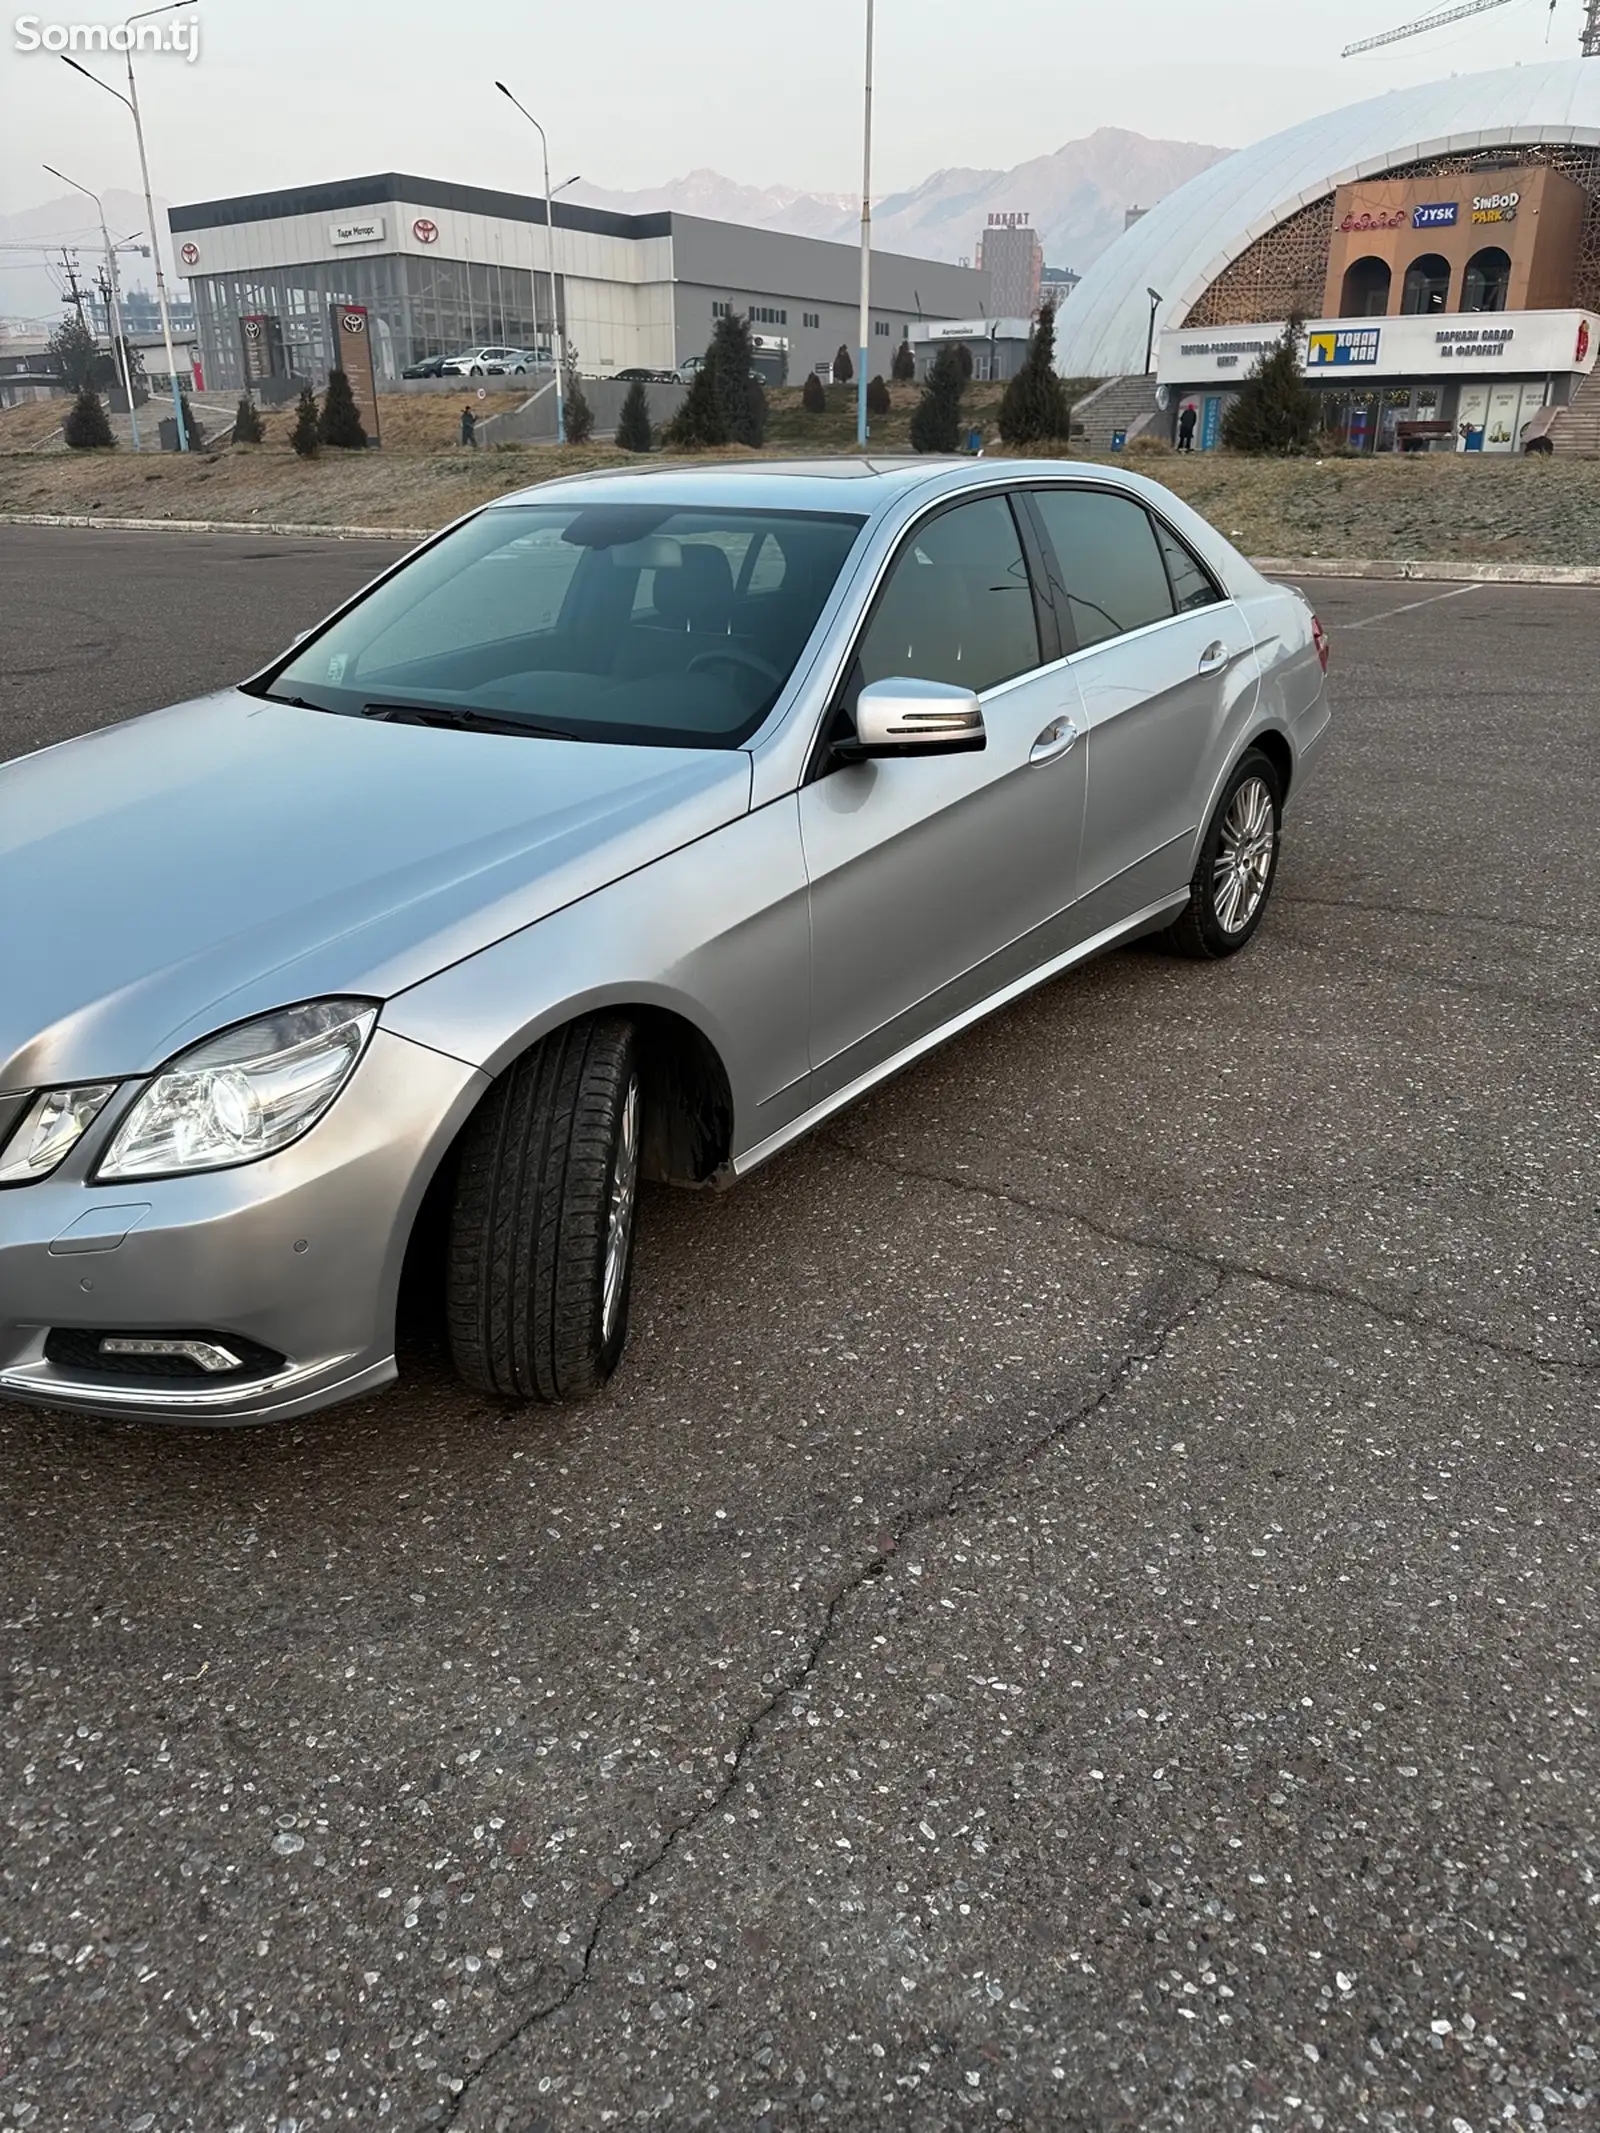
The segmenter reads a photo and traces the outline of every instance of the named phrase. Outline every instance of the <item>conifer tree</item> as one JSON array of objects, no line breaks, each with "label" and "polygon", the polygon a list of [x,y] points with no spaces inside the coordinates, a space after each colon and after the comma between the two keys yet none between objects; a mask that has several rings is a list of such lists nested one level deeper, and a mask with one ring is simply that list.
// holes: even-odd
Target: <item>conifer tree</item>
[{"label": "conifer tree", "polygon": [[708,354],[707,358],[693,374],[683,401],[669,423],[664,440],[675,447],[692,449],[723,444],[727,441],[717,397],[715,377]]},{"label": "conifer tree", "polygon": [[64,439],[68,446],[78,449],[112,447],[116,442],[105,407],[97,394],[86,385],[79,392],[62,425]]},{"label": "conifer tree", "polygon": [[1304,320],[1292,315],[1278,341],[1262,353],[1222,417],[1222,440],[1229,449],[1258,456],[1299,454],[1311,448],[1320,421],[1317,395],[1305,384],[1298,353]]},{"label": "conifer tree", "polygon": [[765,434],[766,398],[760,379],[752,374],[752,351],[748,321],[730,312],[718,319],[702,363],[668,432],[668,441],[678,446],[700,447],[730,444],[760,445]]},{"label": "conifer tree", "polygon": [[364,449],[368,441],[356,407],[353,391],[347,374],[342,368],[336,367],[330,370],[318,422],[318,439],[321,444],[337,448]]},{"label": "conifer tree", "polygon": [[891,375],[895,382],[905,383],[915,381],[915,356],[909,340],[902,340],[894,355],[891,366]]},{"label": "conifer tree", "polygon": [[1054,349],[1055,307],[1047,301],[1040,310],[1021,369],[1008,383],[1000,405],[998,423],[1002,442],[1013,447],[1045,442],[1065,442],[1069,437],[1071,408],[1055,366]]},{"label": "conifer tree", "polygon": [[958,345],[948,341],[940,347],[923,386],[922,396],[912,416],[909,435],[913,449],[920,453],[946,453],[958,450],[961,437],[961,402],[965,384]]},{"label": "conifer tree", "polygon": [[317,401],[309,381],[303,386],[297,405],[295,422],[291,433],[290,442],[296,454],[304,458],[311,458],[318,455],[321,445],[319,430]]},{"label": "conifer tree", "polygon": [[654,438],[648,393],[643,379],[636,379],[631,382],[622,406],[615,441],[619,448],[636,453],[648,453],[653,448]]},{"label": "conifer tree", "polygon": [[873,376],[868,385],[866,395],[866,405],[869,415],[881,417],[890,414],[892,405],[887,385],[882,376]]},{"label": "conifer tree", "polygon": [[592,409],[584,393],[575,362],[570,361],[564,372],[563,384],[565,440],[570,445],[580,445],[588,442],[592,434],[594,417]]},{"label": "conifer tree", "polygon": [[77,312],[69,312],[49,337],[45,351],[48,362],[66,389],[76,395],[94,384],[94,373],[100,358],[97,339]]},{"label": "conifer tree", "polygon": [[833,361],[833,378],[835,383],[850,384],[855,376],[853,362],[849,349],[845,344],[841,344]]},{"label": "conifer tree", "polygon": [[252,398],[247,394],[239,399],[232,432],[233,442],[237,444],[260,444],[264,439],[264,424]]},{"label": "conifer tree", "polygon": [[820,377],[814,370],[807,374],[801,393],[802,405],[807,412],[813,414],[820,414],[826,411],[826,397]]}]

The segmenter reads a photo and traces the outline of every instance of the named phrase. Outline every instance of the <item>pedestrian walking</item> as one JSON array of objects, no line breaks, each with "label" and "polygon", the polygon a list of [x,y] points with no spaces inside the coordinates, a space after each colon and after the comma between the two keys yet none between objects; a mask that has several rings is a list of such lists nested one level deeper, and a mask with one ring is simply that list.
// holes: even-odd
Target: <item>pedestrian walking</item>
[{"label": "pedestrian walking", "polygon": [[470,403],[463,406],[460,423],[460,441],[463,446],[476,448],[476,434],[477,420]]},{"label": "pedestrian walking", "polygon": [[1185,405],[1181,411],[1178,427],[1178,451],[1185,453],[1192,452],[1194,435],[1197,424],[1197,410],[1191,402]]}]

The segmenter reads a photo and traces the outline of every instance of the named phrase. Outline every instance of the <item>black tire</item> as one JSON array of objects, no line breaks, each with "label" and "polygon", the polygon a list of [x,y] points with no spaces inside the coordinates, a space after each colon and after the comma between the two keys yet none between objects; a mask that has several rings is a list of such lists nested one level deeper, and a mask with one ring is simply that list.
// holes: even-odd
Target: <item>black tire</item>
[{"label": "black tire", "polygon": [[[506,1398],[545,1402],[582,1400],[600,1390],[617,1366],[626,1342],[632,1269],[642,1095],[635,1028],[621,1016],[585,1017],[544,1038],[504,1072],[476,1110],[463,1135],[449,1227],[447,1267],[449,1339],[456,1370],[471,1386]],[[615,1288],[608,1305],[607,1278],[613,1200],[626,1176],[629,1180]]]},{"label": "black tire", "polygon": [[[1249,943],[1260,923],[1269,899],[1281,849],[1283,787],[1277,770],[1266,754],[1249,749],[1235,767],[1224,788],[1200,848],[1186,909],[1162,937],[1175,952],[1197,959],[1217,959],[1235,954]],[[1268,821],[1252,835],[1238,840],[1230,814],[1246,786],[1264,800]],[[1250,854],[1253,863],[1246,888],[1236,904],[1224,850],[1225,836],[1231,850]]]}]

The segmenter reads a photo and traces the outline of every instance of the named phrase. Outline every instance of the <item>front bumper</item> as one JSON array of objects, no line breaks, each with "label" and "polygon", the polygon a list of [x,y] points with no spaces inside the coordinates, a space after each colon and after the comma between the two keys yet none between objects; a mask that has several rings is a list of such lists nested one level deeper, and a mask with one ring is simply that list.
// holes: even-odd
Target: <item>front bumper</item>
[{"label": "front bumper", "polygon": [[[488,1081],[480,1072],[379,1026],[349,1084],[314,1130],[280,1154],[239,1168],[170,1179],[91,1185],[88,1175],[143,1083],[127,1085],[58,1172],[36,1184],[0,1190],[0,1397],[99,1414],[212,1424],[279,1420],[375,1389],[394,1377],[394,1310],[403,1260],[417,1208],[438,1164]],[[48,1359],[50,1334],[90,1330],[131,1335],[230,1334],[283,1358],[282,1367],[239,1378],[107,1376]]]}]

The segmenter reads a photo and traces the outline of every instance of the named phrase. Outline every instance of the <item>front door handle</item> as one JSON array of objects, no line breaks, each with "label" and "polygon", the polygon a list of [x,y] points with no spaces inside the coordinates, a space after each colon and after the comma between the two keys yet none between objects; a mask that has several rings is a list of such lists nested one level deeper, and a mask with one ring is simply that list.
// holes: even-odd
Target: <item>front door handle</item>
[{"label": "front door handle", "polygon": [[1046,726],[1032,745],[1028,759],[1030,764],[1041,764],[1057,759],[1070,751],[1080,737],[1079,728],[1069,716],[1063,715]]},{"label": "front door handle", "polygon": [[1220,671],[1228,662],[1228,654],[1225,646],[1221,640],[1215,640],[1205,649],[1200,658],[1198,670],[1202,675]]}]

